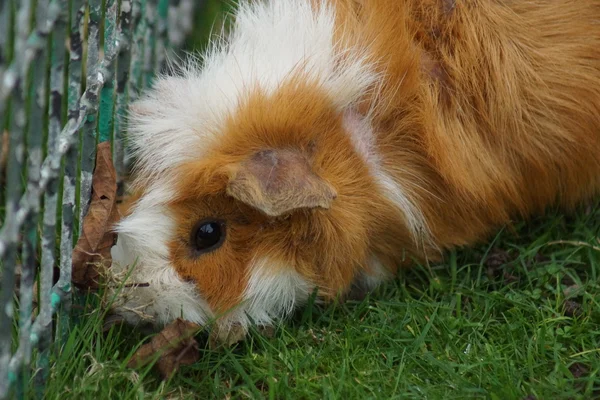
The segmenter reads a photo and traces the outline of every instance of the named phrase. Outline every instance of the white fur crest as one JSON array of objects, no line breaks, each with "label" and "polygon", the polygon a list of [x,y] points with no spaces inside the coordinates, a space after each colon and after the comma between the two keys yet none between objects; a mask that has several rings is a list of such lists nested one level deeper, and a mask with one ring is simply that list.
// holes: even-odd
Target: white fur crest
[{"label": "white fur crest", "polygon": [[319,83],[336,106],[342,109],[356,101],[375,81],[377,77],[368,61],[368,54],[365,49],[347,49],[334,42],[335,9],[324,1],[318,8],[305,0],[268,0],[261,2],[243,1],[237,12],[233,32],[229,38],[213,42],[201,65],[198,61],[188,60],[183,67],[180,76],[164,76],[158,78],[152,90],[133,106],[129,122],[129,140],[137,161],[137,167],[143,179],[150,179],[184,162],[196,159],[204,154],[218,136],[226,118],[235,113],[237,108],[247,95],[257,88],[270,95],[291,78],[300,76],[304,80]]},{"label": "white fur crest", "polygon": [[412,236],[417,243],[422,240],[429,243],[431,241],[430,232],[425,217],[421,211],[411,198],[407,189],[402,183],[395,180],[386,172],[380,156],[377,151],[375,141],[375,135],[370,124],[368,116],[366,117],[361,116],[353,110],[348,110],[344,115],[343,123],[346,131],[350,136],[352,142],[357,152],[363,159],[369,168],[371,174],[381,188],[382,191],[388,200],[396,206],[403,215],[408,228]]}]

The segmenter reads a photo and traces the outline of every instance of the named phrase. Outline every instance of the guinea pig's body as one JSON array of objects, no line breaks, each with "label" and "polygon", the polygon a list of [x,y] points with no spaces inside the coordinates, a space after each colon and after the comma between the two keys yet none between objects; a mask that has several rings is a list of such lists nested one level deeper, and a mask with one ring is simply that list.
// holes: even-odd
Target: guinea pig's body
[{"label": "guinea pig's body", "polygon": [[596,0],[538,2],[475,0],[274,0],[241,4],[231,36],[214,44],[200,67],[190,62],[178,76],[162,77],[132,111],[129,136],[137,161],[134,201],[118,227],[119,239],[113,253],[113,274],[122,275],[134,263],[129,282],[149,284],[125,289],[114,309],[132,322],[147,318],[160,326],[179,316],[201,324],[216,316],[223,326],[269,323],[303,303],[316,288],[322,300],[345,295],[355,284],[370,289],[413,261],[439,260],[444,250],[480,241],[514,217],[526,217],[555,203],[568,208],[599,193],[600,185],[600,3]]}]

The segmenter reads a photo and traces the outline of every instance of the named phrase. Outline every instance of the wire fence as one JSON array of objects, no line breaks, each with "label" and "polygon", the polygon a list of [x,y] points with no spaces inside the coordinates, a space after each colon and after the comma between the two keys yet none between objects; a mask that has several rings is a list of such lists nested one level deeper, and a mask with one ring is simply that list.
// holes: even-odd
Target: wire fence
[{"label": "wire fence", "polygon": [[48,374],[52,340],[59,340],[68,329],[71,300],[72,251],[89,203],[97,142],[111,141],[115,166],[120,185],[126,172],[124,122],[127,106],[165,65],[167,54],[179,47],[191,28],[193,11],[198,0],[0,0],[0,255],[2,279],[0,289],[0,399],[16,396],[20,398],[34,384],[40,397]]}]

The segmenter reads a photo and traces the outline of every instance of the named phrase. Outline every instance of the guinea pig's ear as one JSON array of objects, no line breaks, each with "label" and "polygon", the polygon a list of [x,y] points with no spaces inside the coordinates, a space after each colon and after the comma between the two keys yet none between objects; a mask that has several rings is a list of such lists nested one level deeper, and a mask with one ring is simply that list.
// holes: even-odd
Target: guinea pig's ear
[{"label": "guinea pig's ear", "polygon": [[259,151],[248,159],[232,167],[227,190],[229,195],[261,211],[270,216],[279,216],[299,208],[329,208],[337,195],[335,190],[330,184],[314,173],[307,159],[298,151],[282,149]]}]

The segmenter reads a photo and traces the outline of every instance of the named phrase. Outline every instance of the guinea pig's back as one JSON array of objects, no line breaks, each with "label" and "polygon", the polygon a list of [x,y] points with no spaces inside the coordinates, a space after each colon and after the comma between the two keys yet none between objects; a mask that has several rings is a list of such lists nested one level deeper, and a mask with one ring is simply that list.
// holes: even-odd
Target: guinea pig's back
[{"label": "guinea pig's back", "polygon": [[[367,1],[339,0],[338,3],[355,4],[353,19],[357,38],[372,48],[383,76],[373,123],[385,150],[403,168],[417,167],[410,173],[429,177],[420,194],[421,204],[438,237],[457,238],[456,225],[447,221],[462,220],[469,228],[462,243],[478,237],[495,224],[507,222],[512,214],[528,215],[558,201],[561,205],[569,207],[600,192],[600,2],[592,0],[540,2],[472,0],[371,0]],[[407,159],[398,159],[397,154],[403,154]]]}]

